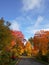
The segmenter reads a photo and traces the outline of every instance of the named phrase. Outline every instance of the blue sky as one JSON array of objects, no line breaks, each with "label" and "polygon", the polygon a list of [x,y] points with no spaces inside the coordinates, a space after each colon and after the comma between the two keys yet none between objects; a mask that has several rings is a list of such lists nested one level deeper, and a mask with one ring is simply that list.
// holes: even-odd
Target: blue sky
[{"label": "blue sky", "polygon": [[10,28],[14,30],[17,30],[22,31],[26,39],[31,38],[29,37],[33,37],[33,36],[36,31],[43,30],[49,30],[49,0],[0,0],[0,18],[3,17],[4,17],[4,19],[11,22],[11,27]]}]

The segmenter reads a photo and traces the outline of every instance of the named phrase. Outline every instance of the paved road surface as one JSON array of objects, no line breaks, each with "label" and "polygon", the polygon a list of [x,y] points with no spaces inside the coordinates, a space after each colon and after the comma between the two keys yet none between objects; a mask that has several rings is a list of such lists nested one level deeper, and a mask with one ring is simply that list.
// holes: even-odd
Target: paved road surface
[{"label": "paved road surface", "polygon": [[47,64],[43,64],[34,60],[30,58],[28,59],[25,58],[21,59],[19,63],[16,65],[45,65]]}]

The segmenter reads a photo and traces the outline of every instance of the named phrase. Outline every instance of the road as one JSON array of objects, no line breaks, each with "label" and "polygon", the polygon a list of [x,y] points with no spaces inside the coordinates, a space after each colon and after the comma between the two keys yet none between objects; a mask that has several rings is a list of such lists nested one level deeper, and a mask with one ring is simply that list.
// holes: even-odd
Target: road
[{"label": "road", "polygon": [[20,59],[20,62],[16,65],[45,65],[47,64],[43,64],[34,60],[31,58],[22,58],[24,59]]}]

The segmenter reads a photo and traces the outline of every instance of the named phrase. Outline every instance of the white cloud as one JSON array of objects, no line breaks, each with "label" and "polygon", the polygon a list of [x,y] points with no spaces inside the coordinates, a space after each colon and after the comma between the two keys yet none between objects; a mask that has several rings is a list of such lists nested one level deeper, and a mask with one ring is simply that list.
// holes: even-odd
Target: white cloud
[{"label": "white cloud", "polygon": [[38,16],[38,17],[34,26],[34,28],[37,28],[42,21],[43,23],[44,18],[42,16]]},{"label": "white cloud", "polygon": [[20,30],[20,26],[17,21],[13,20],[11,24],[11,27],[9,27],[13,30],[17,30],[18,32]]},{"label": "white cloud", "polygon": [[38,16],[37,20],[35,21],[36,23],[35,22],[34,26],[27,27],[26,32],[30,34],[35,34],[35,32],[40,30],[39,27],[41,22],[43,22],[44,18],[42,16]]},{"label": "white cloud", "polygon": [[28,10],[32,10],[36,8],[37,8],[37,9],[41,7],[43,3],[43,0],[22,0],[23,6],[23,10],[28,11]]},{"label": "white cloud", "polygon": [[26,33],[31,34],[35,34],[35,32],[39,31],[39,29],[35,29],[33,28],[35,27],[31,26],[26,29]]},{"label": "white cloud", "polygon": [[32,35],[33,34],[34,34],[39,31],[41,30],[48,31],[49,31],[49,28],[44,29],[46,28],[42,29],[33,29],[29,28],[31,29],[28,28],[27,32],[26,30],[27,33]]},{"label": "white cloud", "polygon": [[47,28],[45,29],[42,30],[49,31],[49,28]]}]

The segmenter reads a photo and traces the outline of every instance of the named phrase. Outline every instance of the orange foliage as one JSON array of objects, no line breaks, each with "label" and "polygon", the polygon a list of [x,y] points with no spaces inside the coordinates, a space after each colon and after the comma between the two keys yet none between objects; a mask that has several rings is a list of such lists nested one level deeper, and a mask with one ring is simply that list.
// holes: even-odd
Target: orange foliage
[{"label": "orange foliage", "polygon": [[43,55],[47,53],[48,46],[49,38],[49,31],[40,31],[36,33],[35,34],[35,35],[33,39],[34,45],[34,47],[37,51],[37,49],[42,51],[42,53]]},{"label": "orange foliage", "polygon": [[11,31],[12,35],[16,38],[19,38],[24,39],[24,36],[21,31]]},{"label": "orange foliage", "polygon": [[32,46],[30,42],[28,41],[27,41],[25,46],[25,50],[28,56],[31,56],[32,52]]},{"label": "orange foliage", "polygon": [[27,41],[25,46],[27,47],[31,47],[31,44],[28,40],[28,43]]},{"label": "orange foliage", "polygon": [[39,50],[33,49],[32,50],[32,55],[34,56],[38,55]]},{"label": "orange foliage", "polygon": [[12,47],[16,45],[16,42],[14,41],[12,41],[11,44]]},{"label": "orange foliage", "polygon": [[12,46],[16,45],[16,43],[23,46],[24,44],[23,45],[24,36],[21,31],[11,31],[12,36],[13,34],[13,39],[11,43],[11,47]]}]

